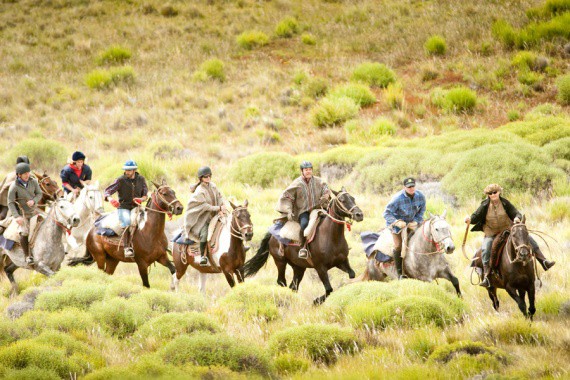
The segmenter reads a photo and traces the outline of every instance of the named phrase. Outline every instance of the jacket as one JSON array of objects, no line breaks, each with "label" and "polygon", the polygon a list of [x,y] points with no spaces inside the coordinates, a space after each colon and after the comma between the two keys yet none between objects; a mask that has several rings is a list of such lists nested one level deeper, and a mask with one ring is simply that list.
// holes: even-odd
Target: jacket
[{"label": "jacket", "polygon": [[[478,208],[471,216],[471,224],[475,224],[471,231],[483,231],[483,226],[486,220],[486,217],[490,202],[490,200],[488,197],[484,200],[483,200]],[[507,214],[512,221],[517,217],[522,218],[522,214],[505,198],[498,196]]]},{"label": "jacket", "polygon": [[[91,168],[87,165],[83,165],[81,173],[79,177],[77,176],[75,172],[70,166],[71,165],[67,165],[60,171],[60,176],[62,180],[62,184],[66,183],[72,186],[72,188],[78,188],[82,189],[83,187],[80,181],[86,181],[92,179],[92,172]],[[67,193],[71,192],[63,185],[63,190]]]},{"label": "jacket", "polygon": [[145,178],[136,171],[134,179],[130,179],[124,175],[116,179],[114,183],[107,187],[104,192],[104,198],[106,199],[117,191],[120,204],[118,208],[132,210],[137,206],[133,200],[134,198],[146,196],[148,195],[148,189]]},{"label": "jacket", "polygon": [[[8,193],[8,206],[12,216],[17,217],[22,216],[28,219],[37,214],[37,205],[43,195],[38,182],[35,178],[30,177],[26,188],[16,179],[10,186]],[[33,200],[36,204],[30,208],[27,204],[27,200]]]},{"label": "jacket", "polygon": [[281,213],[286,215],[292,212],[297,219],[302,213],[311,211],[321,207],[321,200],[324,196],[328,199],[330,195],[330,191],[327,184],[320,178],[313,176],[307,184],[304,178],[300,176],[292,182],[282,194],[275,209]]},{"label": "jacket", "polygon": [[224,204],[224,199],[221,193],[213,182],[209,182],[209,190],[205,185],[201,184],[196,187],[189,200],[186,209],[184,221],[184,229],[187,237],[195,241],[200,241],[200,231],[204,225],[210,221],[213,216],[219,211],[220,206]]}]

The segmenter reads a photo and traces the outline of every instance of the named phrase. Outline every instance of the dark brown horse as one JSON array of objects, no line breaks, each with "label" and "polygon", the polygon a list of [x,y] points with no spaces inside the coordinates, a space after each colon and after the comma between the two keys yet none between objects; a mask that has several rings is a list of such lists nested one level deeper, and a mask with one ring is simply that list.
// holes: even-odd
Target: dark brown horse
[{"label": "dark brown horse", "polygon": [[179,282],[185,273],[189,265],[193,267],[200,272],[200,291],[205,294],[205,287],[207,278],[207,274],[218,273],[223,273],[231,287],[235,287],[235,278],[239,283],[243,282],[243,268],[246,253],[244,246],[244,241],[250,241],[253,236],[253,228],[250,215],[247,209],[248,204],[247,199],[242,206],[237,206],[230,202],[232,208],[231,219],[223,228],[218,243],[218,247],[215,254],[211,258],[210,263],[216,265],[202,266],[193,257],[185,253],[187,246],[174,243],[173,248],[173,258],[176,269],[176,273],[172,277],[171,289],[177,291]]},{"label": "dark brown horse", "polygon": [[[505,244],[500,250],[499,262],[497,267],[498,273],[492,273],[489,277],[491,286],[487,289],[495,310],[499,310],[499,301],[496,292],[497,288],[505,289],[510,296],[514,299],[522,313],[532,320],[534,314],[536,310],[535,305],[535,270],[531,245],[528,231],[525,224],[525,218],[524,215],[522,221],[511,226],[509,235]],[[481,252],[478,251],[474,265],[482,269]],[[528,292],[529,305],[528,312],[526,306],[525,297]]]},{"label": "dark brown horse", "polygon": [[245,277],[251,276],[258,272],[265,263],[270,253],[273,258],[278,269],[278,276],[277,283],[281,286],[287,286],[285,275],[287,263],[293,268],[294,276],[290,286],[292,290],[297,291],[306,269],[311,268],[315,269],[325,288],[325,294],[315,299],[314,304],[322,304],[333,290],[328,277],[328,270],[334,267],[338,268],[347,273],[351,279],[356,276],[350,265],[348,258],[348,245],[344,235],[345,223],[344,218],[349,218],[359,222],[363,220],[363,213],[355,203],[355,199],[343,187],[340,192],[332,191],[335,196],[329,204],[328,213],[318,224],[315,237],[308,245],[310,256],[309,260],[297,257],[300,247],[291,245],[284,248],[282,257],[279,253],[279,241],[269,233],[266,234],[257,253],[244,266]]},{"label": "dark brown horse", "polygon": [[97,227],[92,227],[86,238],[86,255],[83,257],[71,259],[69,265],[73,266],[79,264],[91,265],[95,261],[99,268],[109,274],[113,274],[119,262],[133,262],[137,264],[144,287],[150,287],[148,279],[148,267],[154,262],[158,262],[168,268],[173,275],[175,272],[174,265],[168,260],[167,253],[168,242],[164,231],[166,214],[171,215],[178,215],[182,213],[183,207],[176,197],[175,192],[163,181],[162,185],[152,184],[156,187],[146,205],[147,219],[144,228],[135,230],[132,239],[135,258],[125,258],[123,247],[96,233]]},{"label": "dark brown horse", "polygon": [[[59,196],[63,195],[63,191],[54,180],[51,179],[47,173],[41,174],[34,171],[34,175],[38,181],[40,188],[42,192],[42,197],[40,201],[37,206],[44,212],[48,201],[53,201]],[[8,212],[8,207],[6,206],[0,205],[0,220],[4,220]]]}]

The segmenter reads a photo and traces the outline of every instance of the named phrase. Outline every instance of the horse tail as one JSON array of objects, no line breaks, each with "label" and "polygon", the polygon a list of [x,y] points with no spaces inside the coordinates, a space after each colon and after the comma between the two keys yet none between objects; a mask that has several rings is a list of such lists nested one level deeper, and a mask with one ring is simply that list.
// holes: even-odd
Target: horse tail
[{"label": "horse tail", "polygon": [[0,254],[0,279],[6,276],[5,269],[5,264],[6,256],[2,254]]},{"label": "horse tail", "polygon": [[86,265],[87,266],[93,264],[95,260],[94,259],[92,255],[86,247],[85,251],[85,255],[82,257],[78,257],[72,258],[68,260],[68,265],[71,266],[76,266],[80,264]]},{"label": "horse tail", "polygon": [[244,272],[244,277],[249,277],[256,274],[266,262],[269,256],[269,242],[272,236],[270,233],[267,233],[261,242],[260,248],[258,250],[255,256],[245,263],[243,268]]}]

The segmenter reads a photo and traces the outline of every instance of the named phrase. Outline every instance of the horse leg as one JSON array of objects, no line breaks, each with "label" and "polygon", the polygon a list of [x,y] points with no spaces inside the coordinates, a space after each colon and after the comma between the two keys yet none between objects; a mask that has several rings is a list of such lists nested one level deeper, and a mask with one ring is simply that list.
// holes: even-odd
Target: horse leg
[{"label": "horse leg", "polygon": [[298,266],[292,266],[294,273],[293,279],[290,285],[290,289],[296,292],[298,291],[298,289],[299,285],[303,278],[306,270],[306,268]]},{"label": "horse leg", "polygon": [[45,275],[49,277],[55,274],[55,272],[41,261],[37,263],[36,264],[34,269],[40,273]]},{"label": "horse leg", "polygon": [[243,283],[244,281],[244,274],[243,267],[241,267],[234,270],[234,273],[237,279],[238,283]]},{"label": "horse leg", "polygon": [[512,286],[506,285],[505,289],[510,296],[514,299],[518,306],[521,311],[526,318],[527,314],[526,305],[524,298],[522,300],[521,298],[517,293],[516,288],[515,290]]},{"label": "horse leg", "polygon": [[348,259],[337,265],[337,268],[348,274],[350,279],[354,279],[355,277],[355,273],[351,267],[349,262]]},{"label": "horse leg", "polygon": [[496,292],[497,288],[493,287],[492,287],[487,288],[487,289],[490,299],[492,300],[494,309],[497,311],[499,310],[499,301]]},{"label": "horse leg", "polygon": [[528,293],[529,303],[529,307],[528,312],[529,310],[529,315],[531,322],[533,319],[533,317],[536,311],[535,304],[535,289],[534,282],[529,286]]},{"label": "horse leg", "polygon": [[452,283],[456,291],[457,295],[461,298],[462,296],[459,285],[459,282],[457,278],[452,273],[449,267],[446,267],[444,271],[440,275],[439,277],[442,278],[446,279]]},{"label": "horse leg", "polygon": [[286,271],[286,262],[283,260],[274,259],[276,260],[274,260],[278,270],[278,274],[277,283],[279,286],[286,287],[287,283],[285,275]]},{"label": "horse leg", "polygon": [[166,252],[163,255],[158,258],[157,262],[169,269],[169,270],[172,276],[173,275],[176,273],[176,269],[174,265],[168,258]]},{"label": "horse leg", "polygon": [[13,263],[10,263],[9,265],[4,268],[4,273],[5,272],[11,284],[11,291],[10,295],[15,297],[18,293],[18,286],[15,280],[14,273],[14,271],[19,268]]},{"label": "horse leg", "polygon": [[224,275],[229,285],[233,288],[235,285],[235,280],[233,276],[233,273],[223,271]]},{"label": "horse leg", "polygon": [[199,289],[202,295],[205,296],[206,296],[206,288],[207,274],[205,273],[199,272]]},{"label": "horse leg", "polygon": [[110,275],[113,275],[119,262],[119,260],[115,259],[115,258],[108,255],[107,256],[105,259],[105,272]]},{"label": "horse leg", "polygon": [[325,268],[321,267],[317,268],[319,269],[315,268],[319,277],[325,288],[325,293],[324,295],[317,298],[313,301],[314,305],[318,305],[322,304],[333,290],[328,276],[328,270]]},{"label": "horse leg", "polygon": [[150,286],[148,278],[148,265],[145,261],[139,260],[137,260],[136,263],[138,267],[139,271],[143,284],[144,287],[150,288]]},{"label": "horse leg", "polygon": [[[526,317],[529,317],[526,304],[526,290],[522,289],[519,289],[518,292],[521,302],[524,308],[524,313]],[[519,307],[520,309],[520,306]]]}]

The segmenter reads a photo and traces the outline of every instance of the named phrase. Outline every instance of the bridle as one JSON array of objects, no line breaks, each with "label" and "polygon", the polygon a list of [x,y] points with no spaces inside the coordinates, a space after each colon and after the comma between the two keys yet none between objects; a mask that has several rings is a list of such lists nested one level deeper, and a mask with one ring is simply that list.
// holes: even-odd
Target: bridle
[{"label": "bridle", "polygon": [[[345,224],[350,232],[354,216],[353,212],[355,208],[359,207],[355,204],[349,209],[340,201],[339,197],[344,194],[349,194],[345,191],[340,191],[335,198],[331,199],[328,206],[328,213],[325,215],[329,218],[334,222],[338,224]],[[344,216],[340,215],[340,211],[350,219],[348,221],[343,220]]]},{"label": "bridle", "polygon": [[[165,198],[160,192],[160,190],[169,186],[161,186],[151,194],[151,200],[154,205],[159,209],[155,210],[145,206],[145,208],[152,211],[162,213],[168,215],[170,221],[172,218],[174,209],[173,204],[180,201],[176,197],[169,203]],[[167,204],[166,210],[161,207],[156,199],[157,198],[164,203]]]},{"label": "bridle", "polygon": [[57,215],[55,217],[50,214],[48,214],[49,218],[58,226],[60,227],[69,235],[71,234],[71,230],[73,227],[71,226],[70,219],[72,217],[66,217],[60,210],[57,206],[58,201],[65,200],[61,198],[57,198],[56,200],[55,198],[54,214],[59,214],[59,217],[63,217],[67,223],[67,225],[65,225],[61,222],[58,219]]},{"label": "bridle", "polygon": [[[524,243],[516,245],[515,244],[513,239],[514,231],[512,231],[516,228],[522,227],[526,228],[526,225],[523,223],[516,223],[511,226],[511,232],[508,239],[506,244],[507,256],[510,263],[523,262],[525,265],[528,260],[528,258],[523,259],[520,254],[521,248],[527,248],[530,254],[529,253],[528,257],[532,257],[532,245]],[[515,252],[515,258],[511,260],[511,250],[510,248],[512,244]]]},{"label": "bridle", "polygon": [[[444,235],[441,239],[437,240],[431,238],[435,235],[433,231],[433,227],[434,223],[431,222],[436,220],[436,217],[433,218],[431,218],[426,221],[428,223],[422,223],[421,230],[423,239],[428,242],[435,245],[436,249],[436,251],[429,253],[439,253],[444,251],[443,246],[441,246],[441,244],[445,239],[450,238],[451,240],[451,233]],[[429,223],[429,236],[427,236],[425,230],[425,225]]]},{"label": "bridle", "polygon": [[[247,210],[247,207],[243,206],[239,206],[232,210],[232,215],[231,232],[230,230],[231,235],[243,241],[247,240],[245,239],[246,230],[253,227],[251,224],[248,224],[240,225],[239,217],[238,219],[237,215],[237,211],[243,210]],[[234,227],[234,220],[237,227]]]},{"label": "bridle", "polygon": [[55,201],[57,197],[56,196],[59,192],[63,191],[56,186],[57,190],[52,194],[49,193],[47,189],[45,183],[52,180],[51,179],[50,177],[46,175],[46,176],[41,179],[38,180],[39,185],[41,190],[44,195]]}]

